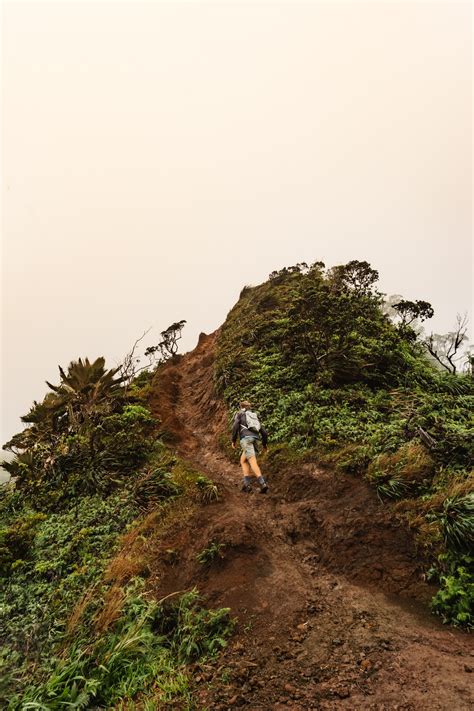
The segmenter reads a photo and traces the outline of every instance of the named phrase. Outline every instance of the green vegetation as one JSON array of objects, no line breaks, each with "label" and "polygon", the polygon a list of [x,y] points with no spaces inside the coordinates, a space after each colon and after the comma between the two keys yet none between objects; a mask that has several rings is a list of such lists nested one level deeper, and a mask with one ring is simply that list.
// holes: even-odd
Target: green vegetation
[{"label": "green vegetation", "polygon": [[10,697],[8,708],[60,709],[68,706],[79,709],[98,708],[110,708],[119,702],[131,700],[140,692],[142,702],[147,696],[165,702],[179,698],[185,702],[191,703],[190,681],[184,665],[197,660],[213,656],[225,646],[225,637],[231,632],[233,624],[229,616],[229,610],[208,611],[201,607],[196,589],[181,596],[177,603],[166,606],[161,602],[147,599],[140,589],[144,584],[138,579],[130,585],[120,620],[108,634],[92,639],[77,640],[69,647],[67,655],[51,659],[44,680],[35,686],[28,686],[21,696]]},{"label": "green vegetation", "polygon": [[217,542],[213,541],[204,549],[196,556],[196,560],[203,565],[208,565],[215,560],[223,557],[223,552],[224,544]]},{"label": "green vegetation", "polygon": [[[159,554],[165,566],[179,565],[180,551],[173,547],[173,527],[219,499],[217,486],[169,450],[161,441],[160,425],[147,407],[154,376],[152,371],[136,371],[133,348],[125,368],[106,370],[104,358],[77,360],[61,371],[59,385],[48,384],[50,392],[23,417],[26,427],[5,445],[16,457],[3,465],[14,479],[0,490],[0,707],[11,709],[109,708],[132,704],[151,709],[178,701],[183,708],[192,708],[192,678],[186,666],[218,653],[233,628],[228,610],[206,610],[194,589],[158,601],[153,594],[150,572]],[[436,369],[414,327],[433,312],[427,301],[399,302],[397,324],[384,315],[382,297],[376,290],[377,273],[366,262],[353,262],[327,271],[321,263],[282,270],[258,287],[246,287],[223,327],[218,343],[216,383],[232,410],[243,396],[257,403],[274,442],[267,456],[269,470],[316,460],[341,472],[366,478],[383,501],[414,530],[418,544],[432,557],[429,577],[440,584],[431,607],[446,623],[473,628],[474,582],[472,550],[474,542],[474,494],[472,421],[474,378],[455,372],[453,348],[443,370]],[[174,356],[184,322],[178,322],[161,334],[163,341],[147,355],[160,362]],[[223,557],[223,544],[213,540],[196,557],[203,566]]]},{"label": "green vegetation", "polygon": [[11,709],[107,708],[136,699],[152,708],[179,699],[184,707],[192,708],[192,678],[185,665],[218,653],[233,628],[228,610],[205,610],[196,590],[157,602],[146,585],[150,570],[146,552],[161,531],[201,503],[208,503],[218,496],[214,485],[175,456],[158,438],[160,427],[145,404],[151,376],[143,373],[125,387],[114,369],[107,371],[102,357],[91,364],[87,359],[71,363],[67,371],[60,369],[60,381],[41,403],[35,403],[23,421],[29,426],[6,445],[17,455],[5,466],[15,479],[0,489],[0,707]]},{"label": "green vegetation", "polygon": [[197,477],[196,481],[196,485],[198,489],[200,501],[204,504],[209,504],[219,499],[219,494],[218,487],[211,481],[202,475]]},{"label": "green vegetation", "polygon": [[375,487],[379,496],[396,499],[425,491],[430,485],[434,475],[435,465],[433,460],[422,444],[412,440],[404,444],[394,453],[379,454],[370,462],[367,472],[367,478]]},{"label": "green vegetation", "polygon": [[439,555],[437,565],[430,570],[431,578],[438,581],[440,589],[433,598],[431,605],[433,611],[442,617],[444,621],[454,625],[472,627],[472,613],[474,601],[474,557],[467,555],[454,555],[450,552]]},{"label": "green vegetation", "polygon": [[152,434],[156,425],[147,408],[126,398],[120,380],[114,378],[117,370],[105,371],[103,357],[91,364],[87,359],[71,363],[66,374],[60,367],[61,381],[59,386],[48,385],[52,390],[41,403],[35,402],[28,414],[21,419],[30,426],[14,437],[4,446],[18,455],[3,467],[16,479],[16,489],[22,492],[24,501],[37,509],[53,511],[69,506],[71,500],[78,496],[99,494],[108,495],[123,483],[125,477],[134,473],[144,464],[151,450],[153,442]]},{"label": "green vegetation", "polygon": [[398,500],[395,514],[404,518],[414,530],[418,541],[436,562],[439,556],[450,553],[450,571],[438,561],[441,590],[435,600],[455,584],[463,591],[463,612],[459,617],[452,591],[432,607],[446,622],[474,626],[473,594],[468,582],[471,569],[464,558],[465,550],[472,550],[474,476],[472,472],[474,445],[472,415],[474,404],[474,380],[470,374],[456,374],[434,366],[427,346],[418,334],[417,323],[431,317],[434,311],[426,301],[401,301],[395,306],[396,322],[392,322],[385,313],[383,296],[376,289],[378,274],[368,263],[355,261],[327,270],[320,261],[310,267],[303,263],[271,274],[268,281],[256,287],[245,287],[236,306],[230,312],[219,336],[216,367],[216,386],[233,411],[243,397],[256,404],[276,444],[270,449],[267,465],[271,468],[310,459],[333,466],[338,471],[366,477],[383,501]]}]

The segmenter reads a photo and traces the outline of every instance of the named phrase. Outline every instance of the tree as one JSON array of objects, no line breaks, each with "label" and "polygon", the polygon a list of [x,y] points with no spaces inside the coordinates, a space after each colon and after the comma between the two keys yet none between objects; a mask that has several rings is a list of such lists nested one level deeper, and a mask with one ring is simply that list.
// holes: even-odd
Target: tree
[{"label": "tree", "polygon": [[269,275],[269,280],[279,283],[287,277],[291,275],[298,274],[306,274],[310,268],[306,262],[301,262],[289,267],[285,267],[279,270],[272,271]]},{"label": "tree", "polygon": [[392,302],[390,310],[392,314],[393,320],[398,330],[399,336],[405,340],[413,342],[422,337],[423,332],[423,328],[419,323],[431,318],[434,314],[434,310],[432,306],[429,302],[422,300],[412,301],[400,298],[396,302]]},{"label": "tree", "polygon": [[372,268],[367,261],[353,260],[344,265],[339,265],[330,269],[329,276],[331,280],[336,287],[344,287],[354,292],[358,295],[367,295],[374,294],[374,284],[378,281],[379,275],[378,271]]},{"label": "tree", "polygon": [[425,345],[432,357],[444,368],[449,372],[454,374],[458,371],[456,361],[458,361],[460,356],[459,351],[461,346],[467,338],[467,333],[468,319],[466,314],[463,315],[457,314],[456,325],[455,330],[451,331],[446,334],[431,334],[424,342]]},{"label": "tree", "polygon": [[385,372],[387,381],[391,383],[396,380],[400,364],[399,339],[394,328],[380,311],[380,295],[375,288],[377,273],[367,262],[353,261],[346,265],[341,265],[331,270],[327,277],[323,275],[321,266],[317,265],[293,285],[291,292],[291,303],[283,317],[279,321],[279,329],[284,330],[285,353],[291,358],[291,371],[311,372],[313,378],[321,382],[337,384],[361,381],[380,382],[380,373]]},{"label": "tree", "polygon": [[409,300],[402,299],[392,305],[393,309],[396,311],[400,318],[399,326],[402,330],[409,326],[419,319],[422,322],[433,317],[435,311],[429,302],[422,300],[411,301]]},{"label": "tree", "polygon": [[121,390],[122,378],[114,378],[120,368],[105,370],[105,359],[101,357],[91,363],[88,358],[70,362],[67,372],[59,365],[60,384],[56,386],[46,381],[47,385],[53,392],[47,394],[42,402],[35,401],[27,414],[21,417],[22,421],[31,426],[11,439],[7,446],[21,449],[43,441],[50,441],[52,437],[66,430],[77,432],[82,423],[89,420],[93,413],[111,401]]},{"label": "tree", "polygon": [[157,345],[148,347],[145,351],[145,355],[152,361],[153,358],[157,359],[158,363],[164,362],[170,358],[174,357],[177,353],[179,347],[178,342],[182,336],[182,332],[187,320],[182,320],[172,324],[160,334],[162,339]]}]

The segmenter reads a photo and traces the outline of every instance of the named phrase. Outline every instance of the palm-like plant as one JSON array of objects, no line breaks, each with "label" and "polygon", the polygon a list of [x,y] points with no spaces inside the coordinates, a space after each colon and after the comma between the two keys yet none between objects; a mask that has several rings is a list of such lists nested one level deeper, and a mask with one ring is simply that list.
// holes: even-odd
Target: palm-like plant
[{"label": "palm-like plant", "polygon": [[27,446],[45,439],[50,440],[52,434],[56,432],[60,429],[60,423],[64,415],[64,400],[53,393],[48,393],[45,397],[42,402],[35,401],[27,414],[21,417],[22,422],[32,425],[22,433],[24,444]]},{"label": "palm-like plant", "polygon": [[112,399],[119,391],[123,378],[114,378],[120,368],[105,370],[105,358],[99,357],[92,363],[86,358],[71,362],[66,373],[59,365],[61,381],[58,386],[53,385],[47,381],[48,385],[55,395],[49,394],[43,403],[44,405],[48,399],[47,407],[54,409],[56,413],[60,412],[67,414],[69,425],[75,428],[81,421],[88,420],[93,412],[106,401]]},{"label": "palm-like plant", "polygon": [[88,358],[71,362],[66,372],[59,366],[61,380],[59,385],[53,385],[47,381],[47,385],[53,392],[48,393],[42,402],[35,401],[27,414],[20,419],[31,426],[15,436],[5,445],[5,449],[20,450],[28,449],[40,443],[50,443],[55,440],[55,435],[59,435],[67,430],[77,431],[81,423],[88,422],[96,411],[104,412],[104,404],[112,402],[121,389],[122,379],[114,377],[120,368],[105,370],[105,359],[101,357],[91,363]]},{"label": "palm-like plant", "polygon": [[15,459],[8,461],[2,461],[1,465],[13,478],[21,478],[33,465],[33,453],[28,451],[16,455]]},{"label": "palm-like plant", "polygon": [[204,504],[208,504],[218,500],[219,498],[219,493],[218,488],[212,481],[201,475],[196,478],[196,485],[199,493],[198,494],[200,501]]}]

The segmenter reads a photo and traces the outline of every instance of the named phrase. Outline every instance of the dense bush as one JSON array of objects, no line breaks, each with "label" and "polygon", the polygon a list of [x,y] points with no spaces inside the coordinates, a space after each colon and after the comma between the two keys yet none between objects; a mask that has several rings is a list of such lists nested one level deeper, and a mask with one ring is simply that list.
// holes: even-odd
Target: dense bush
[{"label": "dense bush", "polygon": [[420,492],[430,486],[434,473],[434,462],[426,450],[421,444],[411,441],[403,445],[394,453],[388,453],[380,454],[372,460],[368,468],[367,478],[376,488],[379,495],[389,498],[398,498]]},{"label": "dense bush", "polygon": [[441,587],[431,602],[432,609],[437,615],[441,616],[444,622],[457,626],[474,627],[474,557],[467,555],[457,556],[450,553],[439,555],[437,566],[431,570],[431,577],[438,580]]},{"label": "dense bush", "polygon": [[189,702],[189,682],[184,664],[213,656],[224,647],[233,625],[228,609],[213,611],[203,609],[196,590],[181,596],[177,601],[165,607],[141,594],[142,581],[137,577],[129,585],[122,615],[110,632],[93,640],[87,638],[76,640],[65,657],[51,659],[40,684],[30,685],[22,694],[10,698],[7,708],[12,711],[26,708],[29,703],[32,708],[62,709],[67,706],[79,709],[105,709],[132,700],[136,693],[151,690],[153,698],[163,704],[178,697]]},{"label": "dense bush", "polygon": [[[140,527],[140,513],[161,507],[163,512],[182,494],[192,500],[212,500],[217,495],[208,481],[179,461],[156,437],[159,425],[145,406],[144,392],[150,380],[142,376],[124,389],[114,370],[106,372],[103,358],[91,363],[87,359],[71,363],[67,372],[60,369],[61,381],[41,403],[35,403],[24,420],[27,427],[7,444],[17,457],[5,465],[14,479],[0,490],[0,707],[12,709],[109,708],[149,689],[153,699],[160,697],[160,703],[179,697],[185,701],[190,695],[188,677],[183,664],[216,652],[225,644],[224,639],[232,627],[227,611],[203,610],[195,593],[185,596],[167,609],[136,591],[148,569],[145,561],[119,551],[120,535],[130,526]],[[159,682],[161,693],[150,687]],[[121,604],[113,608],[114,594]],[[109,624],[98,624],[103,617]]]},{"label": "dense bush", "polygon": [[[397,499],[411,501],[409,520],[415,522],[420,543],[429,546],[434,556],[448,548],[455,556],[472,544],[473,514],[471,504],[474,485],[468,476],[474,457],[471,414],[474,408],[474,378],[438,371],[427,358],[426,350],[412,327],[412,317],[429,318],[433,310],[426,301],[402,302],[411,309],[396,326],[384,312],[382,295],[376,290],[377,272],[365,262],[353,262],[325,271],[323,264],[299,265],[274,272],[267,283],[245,289],[229,314],[218,339],[215,384],[233,411],[244,397],[254,403],[262,417],[277,447],[279,466],[308,455],[343,472],[367,476],[383,500]],[[463,498],[448,499],[448,495],[458,482],[464,482]],[[436,514],[425,505],[431,497],[440,507]]]},{"label": "dense bush", "polygon": [[15,480],[15,485],[29,505],[40,510],[56,511],[60,508],[67,508],[75,498],[97,494],[109,495],[123,479],[145,463],[152,450],[154,439],[152,435],[157,425],[147,408],[140,404],[129,402],[118,381],[113,378],[116,371],[106,371],[102,358],[91,364],[86,360],[71,363],[67,374],[60,368],[61,384],[57,386],[48,385],[55,392],[47,394],[42,403],[35,403],[23,420],[29,425],[24,431],[16,435],[5,446],[16,453],[15,460],[2,464]]},{"label": "dense bush", "polygon": [[30,547],[34,540],[39,524],[47,518],[46,514],[36,513],[28,513],[10,522],[7,526],[0,528],[0,577],[7,577],[11,571],[12,567],[17,567],[28,554]]},{"label": "dense bush", "polygon": [[43,514],[23,510],[12,520],[5,510],[8,506],[5,495],[0,513],[1,537],[11,545],[0,548],[2,559],[2,576],[0,580],[0,595],[2,602],[0,609],[0,657],[3,661],[3,672],[5,679],[10,676],[12,680],[9,693],[27,677],[32,662],[40,666],[51,657],[51,651],[63,637],[67,618],[73,606],[86,587],[99,578],[106,562],[113,553],[118,535],[137,513],[131,501],[121,493],[103,499],[99,496],[82,498],[67,511]]}]

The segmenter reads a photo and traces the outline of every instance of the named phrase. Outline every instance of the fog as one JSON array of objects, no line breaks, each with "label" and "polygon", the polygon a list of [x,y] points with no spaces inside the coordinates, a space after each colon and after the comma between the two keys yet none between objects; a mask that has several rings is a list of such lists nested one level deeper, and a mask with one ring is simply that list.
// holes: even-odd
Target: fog
[{"label": "fog", "polygon": [[411,3],[171,3],[135,2],[3,2],[2,314],[2,443],[22,427],[18,417],[46,392],[45,380],[58,381],[57,367],[79,357],[104,355],[112,367],[146,328],[153,327],[144,344],[157,343],[160,331],[176,320],[187,319],[182,349],[194,347],[200,331],[211,332],[222,323],[244,285],[262,282],[272,270],[301,261],[323,260],[328,267],[352,259],[368,260],[379,272],[382,292],[431,301],[437,315],[427,327],[441,333],[453,328],[457,312],[472,311],[472,228],[471,5],[459,2]]}]

